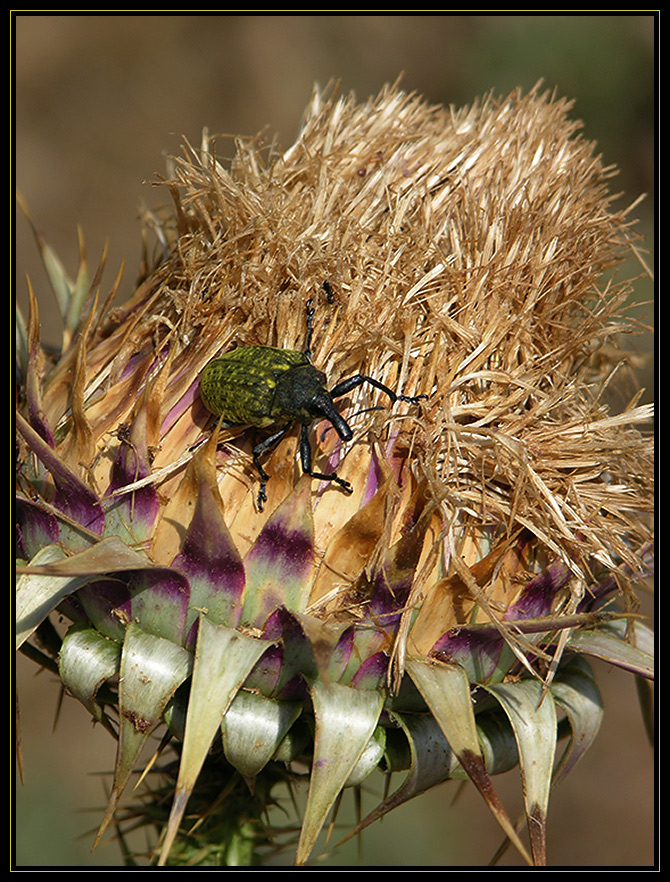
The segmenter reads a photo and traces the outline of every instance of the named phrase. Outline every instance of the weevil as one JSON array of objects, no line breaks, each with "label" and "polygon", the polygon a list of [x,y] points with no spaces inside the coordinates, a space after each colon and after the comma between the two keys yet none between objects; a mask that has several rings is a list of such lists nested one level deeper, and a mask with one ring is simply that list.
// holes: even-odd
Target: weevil
[{"label": "weevil", "polygon": [[[353,491],[352,485],[334,472],[324,473],[312,470],[312,451],[308,429],[314,421],[324,419],[330,422],[342,441],[350,441],[353,431],[335,406],[334,399],[345,395],[364,383],[368,383],[386,394],[393,402],[400,400],[416,405],[427,395],[409,396],[398,394],[376,379],[360,374],[342,380],[329,390],[326,375],[315,367],[312,360],[312,347],[314,308],[310,298],[306,303],[307,331],[304,351],[257,345],[239,347],[209,362],[200,376],[200,393],[203,403],[214,416],[221,418],[228,426],[242,424],[260,428],[280,426],[253,448],[252,457],[261,481],[257,497],[259,511],[267,500],[266,489],[270,477],[261,464],[261,456],[276,447],[297,422],[301,425],[299,447],[302,471],[313,478],[335,483],[348,493]],[[333,301],[333,291],[327,281],[322,284],[329,303]]]}]

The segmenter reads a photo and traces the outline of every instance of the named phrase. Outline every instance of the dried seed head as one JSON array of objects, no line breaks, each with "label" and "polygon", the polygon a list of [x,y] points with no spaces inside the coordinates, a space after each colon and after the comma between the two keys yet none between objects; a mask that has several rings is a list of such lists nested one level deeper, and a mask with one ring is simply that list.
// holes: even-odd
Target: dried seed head
[{"label": "dried seed head", "polygon": [[[179,677],[187,669],[196,636],[200,640],[188,719],[218,723],[227,709],[208,704],[212,656],[230,643],[236,682],[271,700],[297,688],[275,644],[290,648],[318,719],[340,714],[349,700],[368,744],[384,704],[409,673],[444,733],[451,724],[433,690],[444,687],[474,733],[469,683],[496,684],[512,670],[522,681],[528,709],[543,706],[537,689],[549,688],[565,643],[540,645],[534,636],[594,623],[588,603],[602,592],[623,589],[627,608],[634,602],[628,586],[643,569],[651,534],[653,471],[651,441],[640,429],[651,413],[634,400],[620,414],[609,413],[601,397],[619,360],[630,284],[613,273],[636,242],[625,212],[614,210],[606,187],[610,174],[567,116],[570,106],[536,90],[454,111],[390,88],[366,104],[316,93],[297,143],[284,153],[239,140],[229,167],[219,160],[225,141],[205,135],[198,149],[187,143],[163,186],[175,201],[174,221],[160,227],[166,253],[124,306],[111,312],[93,305],[52,370],[39,357],[36,306],[33,302],[25,414],[17,420],[24,444],[42,463],[21,472],[26,522],[22,541],[34,551],[55,538],[75,555],[54,566],[72,572],[126,573],[131,600],[116,605],[112,622],[99,609],[114,592],[77,592],[83,606],[109,638],[129,645],[140,639],[135,623],[179,648]],[[254,502],[253,434],[233,428],[219,435],[198,391],[204,367],[234,348],[259,347],[303,351],[306,302],[320,291],[324,279],[332,280],[314,317],[309,346],[314,368],[344,393],[338,409],[353,432],[350,439],[323,420],[311,432],[316,471],[336,474],[354,489],[349,497],[320,482],[301,479],[295,433],[288,433],[274,454],[266,508],[260,516]],[[186,724],[184,757],[166,848],[174,835],[199,755]],[[460,762],[485,795],[489,793],[477,744],[450,730]],[[358,374],[425,400],[418,409],[367,384],[336,386]],[[304,861],[324,820],[310,801],[298,855]]]}]

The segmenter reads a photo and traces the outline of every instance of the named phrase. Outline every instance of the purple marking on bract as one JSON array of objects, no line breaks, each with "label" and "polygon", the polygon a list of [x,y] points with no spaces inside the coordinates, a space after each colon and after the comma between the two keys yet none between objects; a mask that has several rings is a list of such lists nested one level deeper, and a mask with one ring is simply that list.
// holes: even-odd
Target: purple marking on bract
[{"label": "purple marking on bract", "polygon": [[538,618],[551,612],[553,602],[557,592],[567,584],[571,577],[571,573],[565,565],[559,562],[549,566],[541,573],[528,582],[515,602],[511,604],[504,617],[505,621],[516,621],[531,618]]},{"label": "purple marking on bract", "polygon": [[44,546],[57,542],[59,537],[58,519],[50,512],[46,511],[39,505],[27,499],[20,498],[16,500],[17,530],[17,555],[28,561]]}]

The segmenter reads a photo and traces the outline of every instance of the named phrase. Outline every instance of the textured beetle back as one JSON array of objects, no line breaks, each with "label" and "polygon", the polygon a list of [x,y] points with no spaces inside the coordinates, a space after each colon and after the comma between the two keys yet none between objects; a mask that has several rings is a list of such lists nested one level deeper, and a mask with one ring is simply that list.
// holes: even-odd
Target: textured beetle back
[{"label": "textured beetle back", "polygon": [[309,364],[303,352],[263,346],[239,347],[210,362],[203,371],[200,382],[200,395],[207,409],[215,415],[232,424],[246,424],[261,427],[277,422],[277,416],[273,413],[277,379],[295,365]]}]

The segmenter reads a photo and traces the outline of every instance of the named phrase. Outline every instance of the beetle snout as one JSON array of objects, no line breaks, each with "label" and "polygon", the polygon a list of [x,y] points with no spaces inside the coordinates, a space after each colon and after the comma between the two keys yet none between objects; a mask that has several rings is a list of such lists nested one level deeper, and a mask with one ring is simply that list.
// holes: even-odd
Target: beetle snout
[{"label": "beetle snout", "polygon": [[332,423],[340,438],[344,441],[349,441],[353,437],[353,433],[347,422],[338,414],[338,421],[331,420]]},{"label": "beetle snout", "polygon": [[353,437],[353,433],[349,425],[336,408],[330,396],[327,393],[316,396],[313,405],[313,413],[315,418],[324,418],[330,422],[340,438],[344,441],[349,441]]}]

